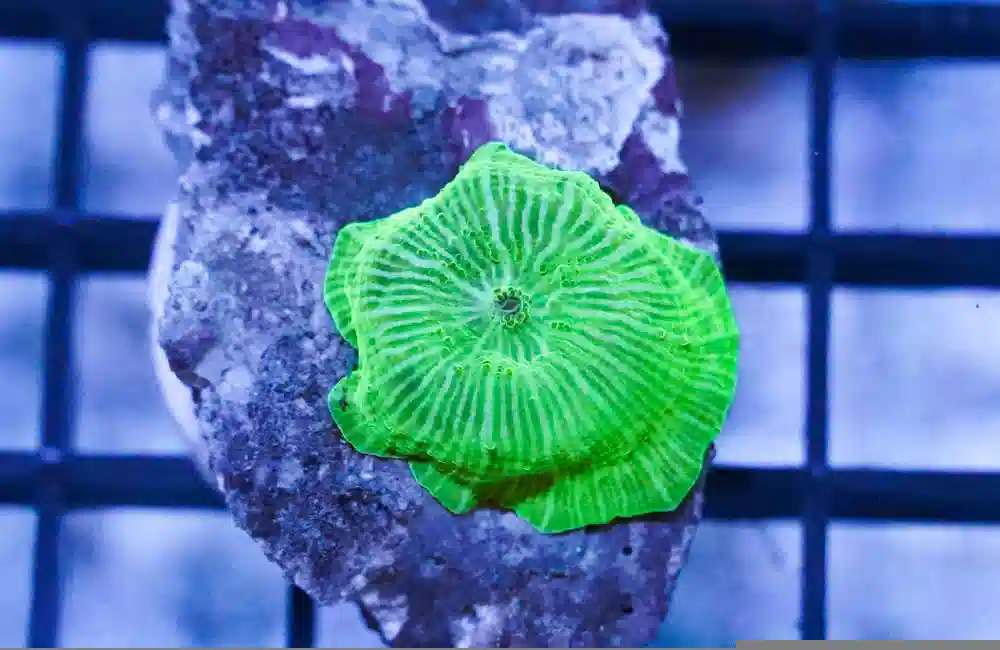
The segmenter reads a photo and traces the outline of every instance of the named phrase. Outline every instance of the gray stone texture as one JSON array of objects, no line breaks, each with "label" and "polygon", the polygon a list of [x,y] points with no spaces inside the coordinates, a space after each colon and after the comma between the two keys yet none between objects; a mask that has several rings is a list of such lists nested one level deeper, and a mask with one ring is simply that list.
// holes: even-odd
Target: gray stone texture
[{"label": "gray stone texture", "polygon": [[699,210],[677,150],[679,101],[665,33],[636,1],[621,1],[409,0],[174,0],[169,26],[170,56],[167,79],[155,99],[155,112],[184,171],[178,195],[165,216],[153,272],[164,288],[154,292],[155,336],[194,416],[196,458],[221,491],[236,521],[293,580],[321,602],[355,601],[386,643],[396,646],[634,646],[648,643],[658,631],[700,515],[702,483],[677,511],[555,536],[543,536],[510,513],[484,510],[452,517],[413,481],[405,463],[359,455],[340,438],[326,408],[326,392],[355,364],[355,352],[338,336],[320,298],[322,279],[337,229],[347,222],[382,217],[436,193],[477,145],[496,138],[543,162],[590,172],[617,198],[632,205],[647,223],[714,252],[715,240]]}]

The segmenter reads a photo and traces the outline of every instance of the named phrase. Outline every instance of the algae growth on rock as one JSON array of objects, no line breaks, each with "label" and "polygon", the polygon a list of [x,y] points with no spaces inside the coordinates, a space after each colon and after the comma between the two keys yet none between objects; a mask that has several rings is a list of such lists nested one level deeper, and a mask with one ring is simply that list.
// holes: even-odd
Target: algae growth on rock
[{"label": "algae growth on rock", "polygon": [[330,411],[344,438],[361,453],[408,459],[416,480],[450,511],[460,514],[480,505],[511,509],[542,532],[559,532],[677,507],[698,478],[706,450],[721,428],[735,390],[739,337],[723,279],[711,255],[642,225],[631,208],[616,205],[585,173],[550,169],[495,142],[482,146],[436,196],[386,218],[348,224],[338,233],[325,282],[325,300],[339,333],[359,351],[358,367],[330,391]]}]

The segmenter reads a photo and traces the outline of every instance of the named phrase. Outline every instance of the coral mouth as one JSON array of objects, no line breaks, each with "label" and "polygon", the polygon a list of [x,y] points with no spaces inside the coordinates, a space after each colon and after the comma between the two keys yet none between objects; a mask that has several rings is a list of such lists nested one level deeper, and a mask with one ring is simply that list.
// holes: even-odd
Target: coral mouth
[{"label": "coral mouth", "polygon": [[520,310],[521,306],[521,302],[519,298],[515,296],[509,296],[498,300],[497,303],[502,314],[507,315],[516,315]]},{"label": "coral mouth", "polygon": [[512,287],[494,289],[494,304],[497,316],[505,327],[511,328],[522,324],[528,319],[530,296],[516,287]]}]

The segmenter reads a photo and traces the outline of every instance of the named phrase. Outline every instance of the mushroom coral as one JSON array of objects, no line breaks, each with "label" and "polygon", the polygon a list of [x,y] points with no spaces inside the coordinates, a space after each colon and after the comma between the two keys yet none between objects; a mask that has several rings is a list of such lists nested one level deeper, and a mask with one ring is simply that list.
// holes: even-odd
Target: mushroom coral
[{"label": "mushroom coral", "polygon": [[496,142],[481,146],[438,195],[386,218],[348,224],[338,232],[325,281],[324,298],[339,333],[358,350],[358,367],[330,390],[331,415],[346,440],[360,453],[407,459],[415,479],[451,512],[458,514],[482,505],[511,509],[542,532],[555,533],[677,507],[698,479],[707,448],[722,427],[735,391],[739,335],[722,275],[711,255],[643,225],[631,208],[616,205],[587,173],[550,169]]}]

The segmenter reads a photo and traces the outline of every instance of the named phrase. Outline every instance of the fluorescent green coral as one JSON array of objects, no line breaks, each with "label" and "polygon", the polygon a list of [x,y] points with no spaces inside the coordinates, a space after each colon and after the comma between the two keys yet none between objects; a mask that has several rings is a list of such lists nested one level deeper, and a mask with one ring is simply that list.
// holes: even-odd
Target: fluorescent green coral
[{"label": "fluorescent green coral", "polygon": [[416,479],[448,509],[457,514],[485,504],[513,510],[543,532],[557,532],[677,507],[699,476],[705,451],[723,424],[735,389],[739,337],[723,280],[712,256],[642,225],[630,208],[615,205],[586,173],[551,170],[494,142],[480,148],[436,197],[384,219],[347,225],[338,233],[325,284],[325,300],[340,334],[359,350],[359,367],[330,391],[330,409],[342,434],[359,452],[408,459]]}]

